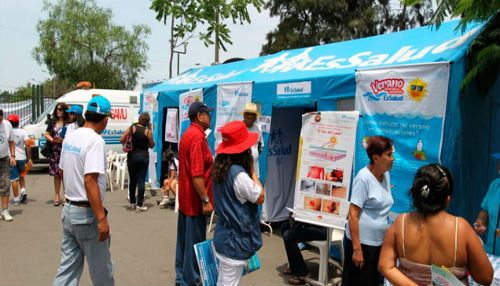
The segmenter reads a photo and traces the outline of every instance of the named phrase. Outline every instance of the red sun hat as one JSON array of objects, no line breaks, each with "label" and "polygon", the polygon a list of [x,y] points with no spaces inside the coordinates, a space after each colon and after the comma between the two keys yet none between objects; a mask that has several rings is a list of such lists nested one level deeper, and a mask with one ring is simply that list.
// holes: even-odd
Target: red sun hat
[{"label": "red sun hat", "polygon": [[215,150],[216,154],[235,154],[240,153],[246,150],[255,145],[258,140],[258,133],[249,133],[245,124],[241,121],[233,121],[228,123],[221,128],[222,141]]},{"label": "red sun hat", "polygon": [[13,114],[9,114],[7,118],[8,121],[15,122],[19,122],[20,119],[18,115],[11,113]]}]

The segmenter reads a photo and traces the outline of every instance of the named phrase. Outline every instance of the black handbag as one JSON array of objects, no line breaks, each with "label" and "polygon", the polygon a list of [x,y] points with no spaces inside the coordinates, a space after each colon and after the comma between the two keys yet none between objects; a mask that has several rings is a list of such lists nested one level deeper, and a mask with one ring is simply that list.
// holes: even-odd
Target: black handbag
[{"label": "black handbag", "polygon": [[47,140],[46,142],[40,151],[40,152],[44,157],[49,158],[52,150],[52,144],[51,142]]}]

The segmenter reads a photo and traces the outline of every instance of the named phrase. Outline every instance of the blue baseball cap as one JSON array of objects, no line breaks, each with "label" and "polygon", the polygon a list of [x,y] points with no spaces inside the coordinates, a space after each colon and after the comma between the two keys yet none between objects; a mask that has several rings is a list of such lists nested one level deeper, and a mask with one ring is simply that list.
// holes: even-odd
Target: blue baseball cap
[{"label": "blue baseball cap", "polygon": [[188,113],[188,117],[191,118],[197,116],[198,113],[205,112],[209,113],[215,109],[208,106],[204,103],[199,101],[195,101],[189,106]]},{"label": "blue baseball cap", "polygon": [[498,160],[500,160],[500,153],[493,153],[495,154],[491,154],[490,156]]},{"label": "blue baseball cap", "polygon": [[101,95],[97,95],[92,98],[89,102],[87,106],[87,110],[95,112],[99,114],[108,115],[106,116],[111,116],[110,110],[111,106],[110,102],[106,98]]},{"label": "blue baseball cap", "polygon": [[73,105],[69,108],[71,109],[66,110],[67,113],[74,113],[82,115],[83,114],[83,110],[81,106],[77,105]]}]

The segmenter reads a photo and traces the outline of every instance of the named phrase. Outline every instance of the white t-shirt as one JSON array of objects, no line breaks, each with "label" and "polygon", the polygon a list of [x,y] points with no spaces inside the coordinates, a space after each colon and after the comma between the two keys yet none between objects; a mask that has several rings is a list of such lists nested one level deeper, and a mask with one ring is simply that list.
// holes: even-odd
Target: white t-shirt
[{"label": "white t-shirt", "polygon": [[[352,188],[351,203],[361,208],[359,219],[359,234],[360,242],[365,245],[376,246],[382,245],[385,233],[389,226],[388,221],[388,215],[391,208],[394,203],[390,187],[390,179],[389,172],[383,173],[383,181],[379,182],[367,167],[363,167],[358,173],[354,179]],[[349,220],[346,230],[347,237],[351,240],[351,235],[349,229]]]},{"label": "white t-shirt", "polygon": [[67,125],[67,127],[65,137],[66,137],[73,131],[79,128],[79,127],[76,122],[74,122]]},{"label": "white t-shirt", "polygon": [[246,172],[241,172],[236,175],[233,183],[233,187],[235,192],[236,197],[241,204],[243,204],[248,201],[254,204],[258,199],[261,192],[261,188],[254,182]]},{"label": "white t-shirt", "polygon": [[259,135],[258,140],[255,145],[251,146],[251,151],[253,159],[254,167],[256,173],[258,177],[260,177],[259,170],[259,156],[258,149],[259,141],[261,144],[262,149],[264,146],[263,138],[261,129],[260,128],[255,122],[252,127],[248,128],[247,126],[247,129],[249,133],[258,133]]},{"label": "white t-shirt", "polygon": [[14,131],[13,129],[15,140],[14,139],[15,145],[15,156],[16,160],[26,160],[27,158],[25,146],[24,141],[29,140],[29,138],[27,133],[28,132],[23,129],[18,128],[14,128]]},{"label": "white t-shirt", "polygon": [[175,170],[176,172],[174,177],[177,179],[178,179],[179,162],[174,156],[174,162],[170,163],[168,167],[168,170],[170,174],[170,171]]},{"label": "white t-shirt", "polygon": [[63,144],[60,161],[60,168],[64,171],[63,175],[65,190],[65,195],[69,200],[76,201],[88,201],[84,181],[85,174],[94,173],[98,173],[98,183],[102,200],[104,199],[104,195],[106,188],[106,164],[105,143],[102,137],[93,130],[89,128],[82,127],[75,130],[65,137]]},{"label": "white t-shirt", "polygon": [[13,129],[9,121],[4,119],[3,119],[1,124],[0,122],[0,158],[4,158],[9,157],[12,155],[10,153],[9,142],[13,142],[15,138],[14,137]]}]

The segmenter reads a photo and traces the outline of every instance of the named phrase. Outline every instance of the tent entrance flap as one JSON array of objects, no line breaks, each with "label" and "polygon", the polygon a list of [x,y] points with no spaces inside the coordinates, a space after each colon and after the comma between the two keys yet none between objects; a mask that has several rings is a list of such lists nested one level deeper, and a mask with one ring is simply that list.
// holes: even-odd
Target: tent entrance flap
[{"label": "tent entrance flap", "polygon": [[286,207],[293,208],[293,204],[295,189],[295,182],[300,133],[302,124],[302,114],[307,112],[316,111],[312,108],[304,107],[293,107],[291,108],[273,108],[272,113],[272,117],[267,150],[267,172],[265,184],[266,198],[263,208],[263,219],[266,221],[276,222],[288,219],[288,212]]}]

